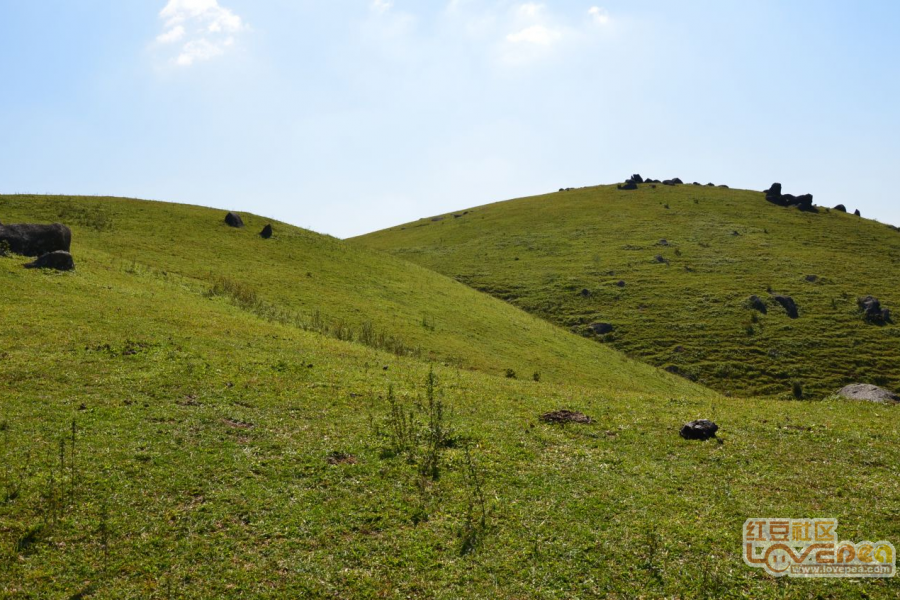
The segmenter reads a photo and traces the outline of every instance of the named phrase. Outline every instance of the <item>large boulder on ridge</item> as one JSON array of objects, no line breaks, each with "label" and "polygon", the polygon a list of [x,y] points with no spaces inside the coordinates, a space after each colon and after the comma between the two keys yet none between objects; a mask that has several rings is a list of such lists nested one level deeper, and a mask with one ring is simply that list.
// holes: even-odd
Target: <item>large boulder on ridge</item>
[{"label": "large boulder on ridge", "polygon": [[243,228],[244,224],[241,218],[237,213],[229,212],[226,216],[224,220],[227,225],[234,228]]},{"label": "large boulder on ridge", "polygon": [[71,244],[71,230],[64,225],[60,224],[45,225],[41,224],[13,224],[9,225],[0,225],[0,242],[6,242],[11,252],[25,256],[37,257],[49,253],[57,251],[69,252]]},{"label": "large boulder on ridge", "polygon": [[74,261],[70,253],[63,251],[55,251],[43,255],[34,261],[25,265],[25,268],[34,269],[34,268],[45,269],[52,269],[60,271],[70,271],[75,269]]},{"label": "large boulder on ridge", "polygon": [[900,402],[900,395],[895,394],[886,389],[874,385],[866,384],[853,384],[845,387],[838,392],[838,395],[846,399],[885,403],[895,403]]}]

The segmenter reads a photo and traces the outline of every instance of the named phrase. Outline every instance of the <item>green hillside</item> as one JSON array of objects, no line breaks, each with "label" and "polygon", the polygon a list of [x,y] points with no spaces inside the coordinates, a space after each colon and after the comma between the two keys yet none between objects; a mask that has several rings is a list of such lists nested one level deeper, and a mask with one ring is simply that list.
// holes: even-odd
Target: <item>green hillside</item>
[{"label": "green hillside", "polygon": [[[0,196],[1,222],[66,222],[73,230],[73,252],[79,271],[102,268],[139,273],[147,270],[179,281],[199,297],[219,295],[258,315],[405,355],[434,359],[455,366],[503,376],[509,368],[519,377],[530,381],[537,372],[543,381],[588,384],[611,390],[706,394],[704,390],[634,361],[625,360],[620,354],[571,336],[563,330],[426,269],[346,244],[340,240],[244,213],[245,228],[236,230],[224,224],[225,211],[191,206],[115,198],[89,198]],[[268,222],[274,224],[275,236],[267,241],[257,235]]]},{"label": "green hillside", "polygon": [[[77,271],[66,273],[22,269],[22,256],[0,258],[0,598],[122,599],[293,598],[896,598],[899,581],[776,581],[741,562],[741,526],[749,516],[836,517],[845,538],[900,541],[897,407],[836,401],[786,402],[725,398],[685,381],[617,357],[613,350],[536,321],[517,309],[416,266],[278,223],[272,241],[255,236],[265,221],[245,214],[246,230],[221,226],[222,211],[129,200],[0,196],[0,222],[62,220],[72,226]],[[688,442],[677,436],[680,425],[695,418],[712,418],[721,426],[719,441]],[[594,419],[590,424],[548,424],[538,417],[557,408],[581,411]],[[396,337],[361,335],[365,318]],[[520,369],[518,380],[496,374],[506,368]],[[541,382],[529,377],[539,363]],[[424,312],[436,325],[422,327]]]},{"label": "green hillside", "polygon": [[[601,186],[508,201],[423,220],[356,238],[358,246],[384,250],[452,277],[571,330],[728,394],[791,396],[796,381],[806,397],[821,397],[851,382],[867,382],[900,389],[900,326],[867,324],[857,308],[859,296],[876,295],[884,306],[900,311],[900,232],[886,225],[833,210],[805,212],[768,203],[760,192],[688,185],[674,187],[642,185],[635,191],[618,191],[615,186]],[[799,307],[799,319],[790,319],[772,295],[790,295]],[[767,303],[767,314],[746,307],[751,294]],[[612,324],[614,332],[599,336],[588,328],[595,322]]]}]

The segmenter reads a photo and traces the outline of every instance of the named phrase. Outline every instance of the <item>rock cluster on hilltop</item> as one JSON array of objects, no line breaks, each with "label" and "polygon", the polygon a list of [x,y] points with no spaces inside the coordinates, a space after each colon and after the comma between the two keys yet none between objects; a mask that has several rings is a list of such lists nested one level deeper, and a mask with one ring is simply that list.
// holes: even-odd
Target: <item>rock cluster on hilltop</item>
[{"label": "rock cluster on hilltop", "polygon": [[791,194],[782,194],[782,185],[779,183],[774,183],[770,188],[764,191],[767,201],[780,206],[789,207],[795,207],[800,210],[812,212],[817,212],[817,210],[813,205],[813,194],[806,194],[799,196],[795,196]]},{"label": "rock cluster on hilltop", "polygon": [[22,256],[35,257],[38,259],[23,266],[27,268],[53,269],[63,271],[73,270],[75,266],[70,252],[71,240],[71,231],[67,226],[60,224],[45,225],[41,224],[16,224],[7,226],[0,225],[0,244],[8,251]]}]

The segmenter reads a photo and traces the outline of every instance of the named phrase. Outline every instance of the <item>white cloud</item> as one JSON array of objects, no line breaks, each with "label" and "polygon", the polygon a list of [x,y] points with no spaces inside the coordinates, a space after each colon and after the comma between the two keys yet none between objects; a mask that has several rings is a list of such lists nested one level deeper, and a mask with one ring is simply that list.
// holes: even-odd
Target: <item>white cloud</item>
[{"label": "white cloud", "polygon": [[547,46],[551,45],[562,38],[562,32],[542,25],[534,25],[508,35],[506,39],[510,42],[515,43],[526,43]]},{"label": "white cloud", "polygon": [[176,65],[185,67],[223,55],[226,49],[234,44],[236,35],[248,29],[242,18],[229,9],[219,5],[218,0],[169,0],[158,16],[164,22],[164,32],[155,38],[157,43],[167,45],[183,41],[179,52],[171,61]]},{"label": "white cloud", "polygon": [[588,13],[594,22],[600,25],[607,25],[610,21],[610,17],[608,11],[604,9],[597,6],[589,8]]},{"label": "white cloud", "polygon": [[374,12],[381,13],[385,13],[393,7],[393,2],[386,0],[373,0],[371,4],[371,8]]},{"label": "white cloud", "polygon": [[518,13],[521,17],[533,19],[539,17],[545,8],[543,5],[535,3],[526,3],[519,6],[517,10]]},{"label": "white cloud", "polygon": [[156,41],[161,44],[167,44],[176,42],[180,40],[185,36],[186,32],[185,27],[178,25],[165,32],[157,37]]}]

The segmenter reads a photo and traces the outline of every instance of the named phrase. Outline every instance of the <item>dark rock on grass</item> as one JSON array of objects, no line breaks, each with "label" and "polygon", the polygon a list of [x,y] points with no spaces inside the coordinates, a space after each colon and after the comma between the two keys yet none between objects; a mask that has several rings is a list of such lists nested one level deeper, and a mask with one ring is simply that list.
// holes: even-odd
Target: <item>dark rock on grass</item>
[{"label": "dark rock on grass", "polygon": [[591,291],[585,288],[581,290],[580,295],[583,297],[589,297],[592,295]]},{"label": "dark rock on grass", "polygon": [[621,184],[617,186],[617,189],[623,191],[636,190],[638,189],[638,185],[636,183],[632,182],[626,182],[625,184]]},{"label": "dark rock on grass", "polygon": [[644,179],[642,178],[640,174],[633,174],[630,179],[626,180],[626,182],[632,182],[636,184],[639,184],[644,183]]},{"label": "dark rock on grass", "polygon": [[62,251],[55,251],[43,255],[33,262],[25,264],[25,268],[34,269],[34,268],[43,269],[52,269],[60,271],[69,271],[74,270],[75,266],[73,258],[68,252]]},{"label": "dark rock on grass", "polygon": [[766,194],[766,199],[774,203],[779,203],[782,196],[782,184],[778,183],[773,183],[768,189],[763,192]]},{"label": "dark rock on grass", "polygon": [[692,183],[692,185],[697,186],[701,186],[702,184],[698,182],[697,183],[696,181]]},{"label": "dark rock on grass", "polygon": [[785,310],[790,319],[796,319],[799,317],[798,308],[795,302],[791,297],[783,295],[774,295],[773,299],[781,305]]},{"label": "dark rock on grass", "polygon": [[810,274],[805,276],[805,280],[810,283],[816,283],[819,279],[817,275]]},{"label": "dark rock on grass", "polygon": [[244,224],[242,218],[237,214],[233,212],[229,212],[225,217],[224,222],[229,226],[235,228],[243,228]]},{"label": "dark rock on grass", "polygon": [[715,187],[715,184],[711,182],[706,184],[707,187]]},{"label": "dark rock on grass", "polygon": [[661,181],[663,185],[672,186],[682,185],[683,181],[679,178],[675,178],[673,179]]},{"label": "dark rock on grass", "polygon": [[626,287],[626,282],[623,280],[619,280],[615,285],[620,288],[622,288]]},{"label": "dark rock on grass", "polygon": [[722,184],[717,187],[725,189],[730,189],[728,185]]},{"label": "dark rock on grass", "polygon": [[687,440],[699,440],[704,441],[715,437],[719,428],[718,425],[711,421],[703,419],[692,421],[682,426],[680,433],[681,437]]},{"label": "dark rock on grass", "polygon": [[64,225],[60,224],[45,225],[41,224],[12,224],[10,225],[0,225],[0,242],[7,242],[10,251],[16,254],[32,257],[38,257],[51,252],[60,251],[69,252],[71,244],[71,230]]},{"label": "dark rock on grass", "polygon": [[653,260],[658,263],[668,263],[668,262],[664,257],[660,255],[656,255]]},{"label": "dark rock on grass", "polygon": [[874,385],[866,384],[853,384],[845,387],[838,392],[838,395],[846,399],[884,403],[896,403],[900,402],[900,395],[895,394],[888,390]]},{"label": "dark rock on grass", "polygon": [[767,305],[762,299],[755,295],[751,295],[746,302],[748,307],[764,314],[767,314]]},{"label": "dark rock on grass", "polygon": [[841,212],[846,213],[847,211],[846,207],[842,204],[839,204],[834,207],[834,210]]},{"label": "dark rock on grass", "polygon": [[331,465],[351,465],[356,464],[357,460],[354,455],[341,452],[331,452],[326,458],[327,463]]},{"label": "dark rock on grass", "polygon": [[259,235],[264,239],[270,239],[273,235],[273,229],[271,225],[267,224],[260,233]]},{"label": "dark rock on grass", "polygon": [[612,324],[599,322],[598,323],[594,323],[588,326],[595,334],[600,335],[605,335],[613,332],[615,328]]},{"label": "dark rock on grass", "polygon": [[593,423],[593,419],[580,412],[567,410],[558,410],[556,411],[549,412],[540,416],[541,421],[549,423],[570,423],[589,424]]},{"label": "dark rock on grass", "polygon": [[856,211],[855,209],[854,215],[858,217],[861,217],[861,212],[857,209]]},{"label": "dark rock on grass", "polygon": [[878,324],[891,323],[891,314],[889,309],[882,307],[879,300],[872,296],[867,296],[862,298],[858,298],[857,302],[859,310],[863,313],[867,322]]},{"label": "dark rock on grass", "polygon": [[669,243],[666,239],[662,239],[657,242],[658,247],[659,246],[667,246],[671,245]]},{"label": "dark rock on grass", "polygon": [[[696,381],[697,377],[694,375],[681,369],[678,365],[669,365],[663,368],[665,371],[674,375],[681,377],[690,381]],[[684,348],[680,346],[675,349],[676,352],[683,352]]]}]

